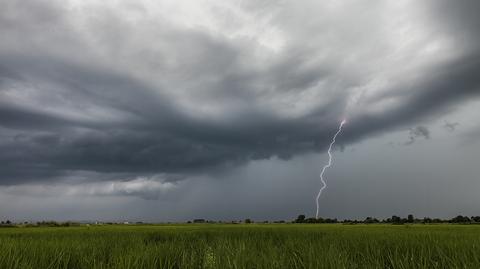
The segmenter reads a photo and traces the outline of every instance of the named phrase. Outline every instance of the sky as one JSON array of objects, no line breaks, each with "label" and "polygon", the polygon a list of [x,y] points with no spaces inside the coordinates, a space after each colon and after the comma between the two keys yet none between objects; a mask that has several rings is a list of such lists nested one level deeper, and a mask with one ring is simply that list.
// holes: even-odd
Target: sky
[{"label": "sky", "polygon": [[300,214],[315,215],[315,196],[321,186],[319,172],[328,160],[326,150],[342,119],[348,119],[333,149],[334,164],[325,173],[327,186],[320,199],[320,216],[343,219],[413,214],[419,217],[452,217],[458,215],[480,215],[480,155],[480,16],[480,2],[475,0],[319,1],[315,0],[279,1],[164,0],[158,1],[0,0],[0,184],[0,219],[25,220],[183,221],[199,218],[218,220],[291,220]]}]

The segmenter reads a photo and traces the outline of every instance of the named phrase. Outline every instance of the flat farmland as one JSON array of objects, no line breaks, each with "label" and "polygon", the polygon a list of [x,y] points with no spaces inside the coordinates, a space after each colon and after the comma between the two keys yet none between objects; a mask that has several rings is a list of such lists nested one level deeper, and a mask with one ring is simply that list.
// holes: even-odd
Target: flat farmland
[{"label": "flat farmland", "polygon": [[176,225],[98,225],[74,227],[32,227],[0,228],[0,268],[52,268],[211,268],[469,268],[480,268],[480,225],[452,225],[448,224],[434,225],[386,225],[296,224],[180,224]]}]

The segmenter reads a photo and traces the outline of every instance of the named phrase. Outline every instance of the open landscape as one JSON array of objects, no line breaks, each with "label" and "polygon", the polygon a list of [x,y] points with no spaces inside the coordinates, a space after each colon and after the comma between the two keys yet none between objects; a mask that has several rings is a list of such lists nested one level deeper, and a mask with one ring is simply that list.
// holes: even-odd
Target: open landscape
[{"label": "open landscape", "polygon": [[480,225],[433,224],[429,225],[417,224],[394,225],[388,224],[353,225],[337,224],[184,224],[168,225],[97,225],[73,227],[21,228],[10,228],[0,229],[0,268],[52,268],[234,268],[480,268]]},{"label": "open landscape", "polygon": [[480,269],[480,0],[396,0],[386,1],[354,0],[0,0],[0,269],[297,269],[373,269]]}]

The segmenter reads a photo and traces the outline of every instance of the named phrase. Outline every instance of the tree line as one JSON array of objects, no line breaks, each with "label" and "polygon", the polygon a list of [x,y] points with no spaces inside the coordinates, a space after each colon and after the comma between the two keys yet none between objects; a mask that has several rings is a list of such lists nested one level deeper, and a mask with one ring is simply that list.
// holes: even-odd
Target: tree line
[{"label": "tree line", "polygon": [[[195,219],[192,221],[187,221],[187,223],[224,224],[233,224],[270,223],[313,223],[328,223],[357,224],[423,224],[448,223],[471,224],[480,224],[480,216],[471,216],[471,217],[459,215],[450,219],[431,218],[427,217],[421,218],[416,218],[410,213],[406,218],[394,215],[391,217],[383,219],[379,219],[372,217],[367,217],[363,220],[351,219],[338,220],[337,218],[315,218],[311,217],[307,218],[304,214],[298,216],[295,220],[289,221],[280,220],[272,221],[255,221],[249,218],[244,220],[226,221],[217,221],[201,219]],[[9,220],[0,222],[0,228],[24,226],[25,227],[62,227],[79,226],[83,224],[74,222],[69,221],[65,222],[48,221],[15,223]],[[149,224],[142,222],[129,223],[127,222],[118,223],[106,222],[98,223],[97,221],[90,224],[110,225],[119,224]],[[90,223],[86,223],[88,226]]]},{"label": "tree line", "polygon": [[459,215],[450,219],[431,218],[427,217],[421,218],[416,218],[410,213],[406,218],[404,218],[394,215],[391,217],[384,219],[379,219],[371,217],[368,217],[362,220],[353,220],[349,219],[341,220],[326,218],[308,218],[304,215],[299,215],[296,220],[293,221],[296,223],[335,223],[366,224],[384,223],[389,224],[401,224],[416,223],[420,224],[443,223],[452,223],[475,224],[480,224],[480,216],[471,216],[471,217]]}]

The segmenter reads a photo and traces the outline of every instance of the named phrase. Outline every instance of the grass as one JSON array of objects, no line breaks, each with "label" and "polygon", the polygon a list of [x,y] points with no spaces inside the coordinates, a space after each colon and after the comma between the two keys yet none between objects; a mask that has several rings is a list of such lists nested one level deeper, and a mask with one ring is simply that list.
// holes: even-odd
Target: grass
[{"label": "grass", "polygon": [[231,225],[211,224],[195,225],[121,225],[57,228],[18,228],[0,229],[0,268],[52,268],[211,268],[466,268],[480,268],[480,226],[476,225],[348,225],[334,224],[330,225],[270,224]]}]

